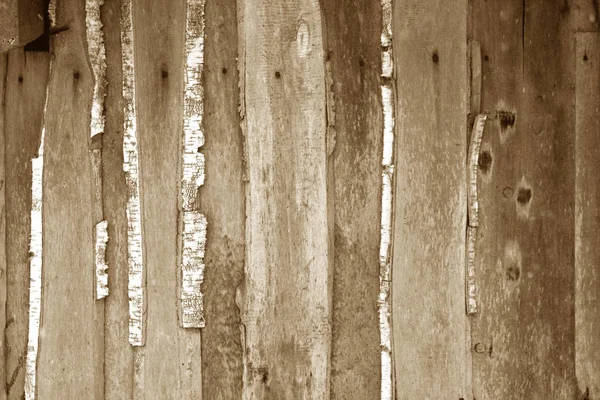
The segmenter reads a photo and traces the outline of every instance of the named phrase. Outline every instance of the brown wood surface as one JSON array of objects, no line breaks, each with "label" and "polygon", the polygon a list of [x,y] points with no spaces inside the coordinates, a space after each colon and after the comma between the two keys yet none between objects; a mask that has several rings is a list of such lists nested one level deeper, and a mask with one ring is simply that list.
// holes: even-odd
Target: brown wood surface
[{"label": "brown wood surface", "polygon": [[475,2],[472,18],[473,38],[481,43],[483,63],[482,110],[490,115],[484,134],[481,157],[479,180],[479,225],[476,255],[479,313],[473,320],[473,355],[474,397],[480,400],[504,398],[546,399],[551,398],[575,399],[574,338],[574,169],[573,149],[575,124],[573,99],[574,77],[574,39],[569,5],[565,2],[524,2],[517,0],[501,2]]},{"label": "brown wood surface", "polygon": [[158,398],[200,398],[202,389],[200,344],[201,338],[200,331],[196,329],[184,329],[179,327],[177,312],[178,292],[177,274],[178,190],[181,178],[178,167],[181,154],[183,127],[183,84],[184,40],[186,3],[182,0],[167,2],[156,2],[148,0],[138,0],[133,3],[136,73],[136,97],[140,171],[140,197],[143,226],[143,240],[147,285],[147,316],[146,345],[138,350],[139,365],[133,367],[139,370],[134,385],[139,386],[147,396]]},{"label": "brown wood surface", "polygon": [[246,267],[244,321],[246,329],[244,399],[265,398],[327,398],[329,385],[329,360],[331,336],[331,257],[327,181],[325,82],[321,11],[317,1],[282,1],[275,6],[267,0],[247,0],[240,2],[243,13],[242,32],[246,50],[240,59],[243,78],[249,174],[249,196],[247,200]]},{"label": "brown wood surface", "polygon": [[6,387],[9,399],[21,399],[24,395],[25,361],[27,352],[29,305],[29,252],[31,200],[31,159],[37,157],[42,127],[42,118],[47,85],[49,53],[26,53],[21,49],[14,49],[8,53],[8,60],[6,76],[5,111],[5,156],[6,204],[6,248],[7,266],[6,273],[7,289],[5,342],[6,352]]},{"label": "brown wood surface", "polygon": [[199,191],[199,208],[206,216],[208,223],[206,252],[204,261],[206,265],[203,287],[206,327],[202,329],[202,366],[203,398],[208,399],[238,399],[242,397],[243,352],[241,340],[240,311],[236,302],[236,289],[242,283],[245,252],[245,190],[242,178],[242,138],[238,109],[239,93],[236,61],[237,53],[237,24],[235,0],[218,1],[208,1],[206,5],[204,88],[204,131],[206,142],[202,149],[206,160],[205,169],[206,177],[204,186]]},{"label": "brown wood surface", "polygon": [[394,218],[395,229],[392,267],[393,344],[395,365],[395,379],[398,399],[429,398],[467,398],[469,389],[467,320],[465,313],[465,289],[466,165],[466,120],[469,109],[467,104],[466,1],[438,2],[414,0],[397,4],[394,11],[394,43],[397,86],[396,155],[397,165],[395,171],[396,184]]},{"label": "brown wood surface", "polygon": [[6,142],[5,129],[5,98],[6,78],[8,63],[8,59],[6,54],[0,54],[0,400],[6,399],[6,339],[5,335],[6,325],[6,312],[7,290],[6,278],[7,266],[6,241],[6,202],[5,198],[6,182],[6,175],[5,171],[6,163],[6,150],[5,146]]},{"label": "brown wood surface", "polygon": [[16,46],[22,46],[35,39],[42,34],[44,29],[43,8],[43,0],[0,0],[0,52],[6,51]]},{"label": "brown wood surface", "polygon": [[105,362],[104,367],[106,400],[130,400],[133,395],[133,348],[129,345],[128,290],[127,228],[126,204],[127,191],[123,169],[123,120],[122,75],[120,35],[120,0],[106,0],[102,10],[102,22],[104,27],[107,67],[106,125],[103,140],[102,154],[103,160],[103,190],[104,216],[108,223],[109,240],[107,244],[106,259],[108,265],[109,287],[109,294],[105,300]]},{"label": "brown wood surface", "polygon": [[600,163],[600,33],[596,32],[576,33],[576,94],[575,157],[576,161],[575,200],[575,274],[576,278],[575,293],[576,372],[579,393],[593,399],[600,396],[600,347],[597,342],[600,332],[600,240],[598,236],[600,225],[600,184],[598,180],[597,167]]},{"label": "brown wood surface", "polygon": [[69,22],[69,29],[56,36],[52,44],[53,56],[49,86],[48,103],[45,119],[42,223],[43,227],[43,271],[40,340],[37,369],[37,398],[103,398],[102,353],[98,353],[98,333],[103,332],[103,322],[96,319],[99,313],[92,288],[95,284],[93,233],[95,223],[93,193],[93,179],[89,149],[91,92],[93,81],[87,58],[85,43],[85,11],[83,3],[76,1],[62,1],[57,7],[58,25]]},{"label": "brown wood surface", "polygon": [[348,1],[328,0],[323,2],[325,47],[330,66],[332,86],[325,89],[332,91],[334,116],[328,114],[329,123],[335,130],[335,147],[333,152],[335,221],[334,243],[335,249],[333,283],[331,389],[331,399],[375,399],[380,397],[381,383],[381,355],[378,317],[380,220],[381,216],[381,171],[383,135],[381,97],[379,77],[381,73],[381,6],[378,1]]}]

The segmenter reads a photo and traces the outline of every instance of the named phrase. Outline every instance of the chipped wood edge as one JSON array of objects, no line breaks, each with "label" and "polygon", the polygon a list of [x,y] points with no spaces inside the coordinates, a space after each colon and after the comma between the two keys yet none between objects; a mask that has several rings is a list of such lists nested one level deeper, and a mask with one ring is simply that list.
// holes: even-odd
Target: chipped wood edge
[{"label": "chipped wood edge", "polygon": [[146,277],[144,265],[140,193],[139,154],[137,132],[135,90],[134,32],[133,27],[133,0],[124,0],[121,4],[121,39],[123,70],[124,128],[124,141],[123,145],[124,157],[123,169],[126,174],[126,180],[128,193],[127,210],[128,227],[127,231],[128,241],[128,261],[129,277],[128,282],[129,304],[129,341],[132,346],[141,346],[145,345],[146,321]]},{"label": "chipped wood edge", "polygon": [[380,276],[379,317],[381,348],[381,400],[392,400],[394,393],[392,346],[390,293],[391,285],[391,252],[392,242],[391,238],[392,226],[394,174],[394,140],[395,118],[394,71],[392,45],[393,41],[393,23],[392,0],[381,0],[382,14],[381,53],[382,68],[381,75],[381,97],[383,108],[382,194],[380,254]]},{"label": "chipped wood edge", "polygon": [[182,217],[180,223],[179,241],[180,249],[179,317],[180,326],[184,328],[203,328],[205,324],[201,287],[204,277],[204,258],[206,239],[207,220],[203,214],[198,211],[197,194],[205,179],[205,157],[200,151],[205,141],[203,129],[204,90],[202,78],[204,66],[205,0],[188,0],[186,14],[185,55],[184,109],[181,193],[181,203]]}]

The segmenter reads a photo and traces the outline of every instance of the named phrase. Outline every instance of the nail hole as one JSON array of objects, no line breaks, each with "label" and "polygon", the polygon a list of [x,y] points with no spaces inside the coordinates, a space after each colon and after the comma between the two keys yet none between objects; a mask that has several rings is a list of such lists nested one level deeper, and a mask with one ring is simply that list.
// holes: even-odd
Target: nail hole
[{"label": "nail hole", "polygon": [[519,188],[517,196],[517,201],[521,204],[526,204],[531,200],[532,196],[532,190],[529,188]]},{"label": "nail hole", "polygon": [[438,63],[439,59],[439,57],[437,53],[438,52],[434,52],[432,56],[432,59],[434,63]]},{"label": "nail hole", "polygon": [[79,71],[75,71],[73,75],[74,79],[78,80],[80,78],[80,74]]},{"label": "nail hole", "polygon": [[483,151],[480,156],[478,163],[480,168],[483,172],[487,172],[492,162],[492,157],[489,151]]},{"label": "nail hole", "polygon": [[508,199],[512,197],[514,193],[514,189],[512,187],[508,186],[504,188],[502,192],[503,196]]},{"label": "nail hole", "polygon": [[507,269],[507,278],[511,281],[517,281],[520,277],[520,270],[518,267],[514,267],[512,266]]},{"label": "nail hole", "polygon": [[222,68],[222,74],[227,74],[228,71],[227,68]]},{"label": "nail hole", "polygon": [[19,75],[18,80],[19,83],[23,83],[23,76],[21,75]]},{"label": "nail hole", "polygon": [[169,73],[168,72],[167,70],[163,69],[161,71],[161,76],[164,80],[164,78],[168,78]]},{"label": "nail hole", "polygon": [[489,59],[488,55],[484,55],[484,61],[489,61]]},{"label": "nail hole", "polygon": [[584,61],[588,61],[588,55],[586,54],[584,54],[583,59]]},{"label": "nail hole", "polygon": [[359,60],[359,64],[362,68],[365,64],[365,63],[363,59],[361,59]]},{"label": "nail hole", "polygon": [[281,75],[279,71],[276,71],[275,73],[275,77],[278,79],[280,79]]}]

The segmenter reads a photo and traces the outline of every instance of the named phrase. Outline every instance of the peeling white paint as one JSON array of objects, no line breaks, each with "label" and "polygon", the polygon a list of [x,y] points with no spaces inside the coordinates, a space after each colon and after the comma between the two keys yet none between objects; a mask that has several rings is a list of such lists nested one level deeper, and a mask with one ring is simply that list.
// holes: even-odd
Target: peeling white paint
[{"label": "peeling white paint", "polygon": [[145,274],[143,261],[142,230],[139,178],[139,153],[136,126],[135,82],[134,55],[134,40],[132,6],[132,0],[122,0],[121,5],[121,36],[123,75],[124,118],[124,163],[123,168],[126,174],[126,180],[128,191],[127,211],[128,225],[128,284],[129,306],[129,343],[134,346],[143,346],[145,342]]},{"label": "peeling white paint", "polygon": [[197,190],[204,184],[205,172],[205,164],[204,155],[199,151],[204,144],[204,134],[202,130],[204,89],[202,83],[202,78],[204,63],[204,14],[205,0],[188,0],[187,5],[186,30],[186,55],[184,105],[184,120],[181,193],[182,199],[182,223],[180,243],[181,252],[180,323],[183,328],[203,328],[205,324],[201,288],[204,275],[204,263],[203,263],[207,224],[206,219],[197,209]]},{"label": "peeling white paint", "polygon": [[466,287],[467,291],[466,295],[467,301],[467,314],[475,314],[477,311],[476,292],[475,267],[475,253],[477,234],[477,228],[469,226],[467,229],[467,283]]},{"label": "peeling white paint", "polygon": [[95,225],[95,256],[96,278],[96,299],[99,300],[104,298],[109,295],[108,282],[108,276],[107,271],[108,267],[105,258],[107,242],[108,242],[107,221],[102,221]]},{"label": "peeling white paint", "polygon": [[104,36],[102,30],[102,24],[100,16],[100,8],[104,4],[104,0],[86,0],[86,32],[88,57],[94,77],[94,84],[91,113],[91,135],[92,137],[103,132],[105,127],[104,108],[104,100],[106,93],[106,58],[104,42]]},{"label": "peeling white paint", "polygon": [[382,206],[380,252],[380,280],[379,315],[381,350],[381,400],[391,400],[393,393],[391,330],[390,295],[391,277],[391,236],[393,199],[394,151],[394,131],[395,119],[394,114],[395,110],[393,61],[392,44],[392,0],[381,0],[382,12],[381,53],[382,62],[381,91],[383,110],[383,145],[382,164],[383,168],[382,181]]},{"label": "peeling white paint", "polygon": [[470,227],[478,227],[478,202],[477,189],[478,169],[479,155],[483,133],[487,116],[484,114],[479,114],[475,119],[473,126],[469,151],[469,176],[468,201],[468,223]]}]

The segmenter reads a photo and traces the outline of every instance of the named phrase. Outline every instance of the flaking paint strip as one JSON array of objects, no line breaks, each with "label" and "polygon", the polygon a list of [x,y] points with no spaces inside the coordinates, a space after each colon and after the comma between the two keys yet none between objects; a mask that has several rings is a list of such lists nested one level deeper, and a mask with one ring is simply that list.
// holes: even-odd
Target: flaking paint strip
[{"label": "flaking paint strip", "polygon": [[202,82],[204,63],[204,35],[205,27],[204,14],[205,0],[188,0],[187,5],[185,50],[185,61],[184,123],[182,164],[181,201],[182,217],[180,239],[180,325],[185,328],[203,328],[205,324],[201,286],[204,276],[204,251],[206,243],[207,222],[205,216],[197,210],[197,191],[204,184],[205,172],[205,163],[204,156],[200,151],[205,139],[202,129],[204,88]]},{"label": "flaking paint strip", "polygon": [[[32,160],[32,194],[30,238],[30,275],[28,329],[28,340],[25,371],[24,392],[26,400],[32,400],[36,399],[37,375],[37,364],[39,344],[42,302],[43,242],[43,222],[42,218],[43,200],[43,160],[46,116],[49,102],[50,86],[53,74],[53,60],[51,56],[49,63],[49,70],[43,114],[43,121],[38,156]],[[50,0],[49,7],[49,20],[51,28],[55,26],[56,20],[56,0]]]},{"label": "flaking paint strip", "polygon": [[392,45],[392,0],[381,0],[382,14],[381,53],[382,64],[381,83],[381,91],[383,111],[383,145],[382,164],[383,168],[382,179],[382,206],[380,252],[380,282],[379,307],[379,316],[381,351],[381,400],[391,400],[393,393],[391,329],[390,298],[391,274],[391,229],[393,201],[394,147],[395,106],[394,89],[394,73]]},{"label": "flaking paint strip", "polygon": [[124,141],[123,145],[124,157],[123,168],[125,172],[128,195],[127,204],[128,234],[128,286],[129,308],[129,343],[134,346],[143,346],[145,342],[145,325],[146,305],[145,274],[143,258],[143,248],[139,176],[139,153],[136,123],[135,82],[134,47],[133,17],[132,10],[132,0],[122,0],[121,5],[121,35],[123,78],[124,120]]},{"label": "flaking paint strip", "polygon": [[95,227],[94,237],[95,247],[95,257],[96,279],[96,299],[99,300],[104,298],[109,295],[108,282],[108,276],[107,271],[108,267],[105,258],[107,242],[108,242],[107,221],[100,221]]},{"label": "flaking paint strip", "polygon": [[468,194],[467,198],[468,208],[467,245],[466,278],[466,308],[469,315],[477,313],[476,290],[475,265],[475,252],[477,235],[478,219],[478,192],[477,181],[478,173],[479,155],[483,133],[487,116],[483,114],[478,114],[474,121],[469,149],[469,171]]}]

